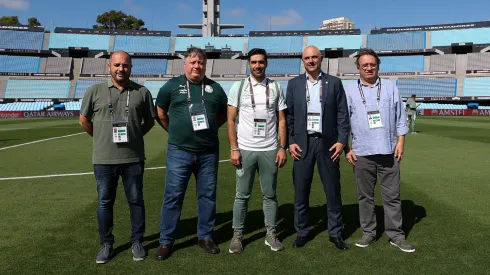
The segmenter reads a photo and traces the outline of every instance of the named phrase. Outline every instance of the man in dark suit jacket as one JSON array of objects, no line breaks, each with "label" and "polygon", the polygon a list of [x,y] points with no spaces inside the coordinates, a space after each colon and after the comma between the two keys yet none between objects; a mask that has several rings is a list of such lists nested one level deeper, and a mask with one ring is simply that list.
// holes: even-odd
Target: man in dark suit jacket
[{"label": "man in dark suit jacket", "polygon": [[317,47],[309,46],[303,51],[302,60],[307,73],[299,76],[289,81],[286,100],[288,110],[287,121],[289,137],[289,151],[294,160],[293,171],[293,180],[295,192],[295,228],[298,233],[297,239],[293,242],[293,247],[303,247],[308,240],[308,220],[309,198],[315,163],[316,161],[327,199],[329,240],[339,249],[344,250],[349,248],[342,238],[341,233],[343,228],[339,162],[339,157],[348,141],[350,130],[350,126],[346,96],[340,79],[329,75],[321,71],[322,56]]}]

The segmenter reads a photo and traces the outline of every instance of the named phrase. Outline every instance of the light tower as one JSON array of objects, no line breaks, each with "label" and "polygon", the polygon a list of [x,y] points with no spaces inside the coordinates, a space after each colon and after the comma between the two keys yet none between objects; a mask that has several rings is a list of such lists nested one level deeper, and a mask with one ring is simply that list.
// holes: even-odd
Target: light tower
[{"label": "light tower", "polygon": [[221,30],[225,29],[244,28],[244,25],[234,24],[220,24],[220,0],[203,0],[203,20],[202,24],[181,24],[177,25],[181,28],[194,29],[202,29],[202,35],[206,37],[209,36],[218,36],[221,34]]}]

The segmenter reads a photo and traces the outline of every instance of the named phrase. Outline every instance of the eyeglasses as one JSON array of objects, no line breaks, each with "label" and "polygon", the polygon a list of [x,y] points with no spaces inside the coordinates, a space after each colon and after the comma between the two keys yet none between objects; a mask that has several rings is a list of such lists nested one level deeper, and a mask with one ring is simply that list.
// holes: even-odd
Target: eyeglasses
[{"label": "eyeglasses", "polygon": [[373,69],[377,69],[378,67],[378,65],[373,63],[369,63],[361,65],[361,68],[365,70],[369,69],[369,68]]}]

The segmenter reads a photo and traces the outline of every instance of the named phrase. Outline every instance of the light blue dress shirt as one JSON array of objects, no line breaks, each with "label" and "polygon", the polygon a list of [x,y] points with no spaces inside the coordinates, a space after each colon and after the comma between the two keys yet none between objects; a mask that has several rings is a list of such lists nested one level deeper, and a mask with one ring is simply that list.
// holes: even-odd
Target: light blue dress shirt
[{"label": "light blue dress shirt", "polygon": [[[407,134],[409,130],[407,124],[405,110],[401,96],[396,86],[391,80],[385,79],[381,79],[381,89],[379,107],[377,105],[377,99],[378,85],[380,85],[380,79],[371,87],[361,84],[365,99],[367,104],[363,104],[357,81],[350,84],[346,90],[352,134],[352,151],[359,156],[368,156],[380,154],[393,154],[397,143],[397,137]],[[367,112],[379,110],[383,127],[371,129],[369,128]]]},{"label": "light blue dress shirt", "polygon": [[[321,118],[322,116],[322,109],[320,99],[320,88],[322,85],[321,83],[322,79],[322,74],[320,73],[315,82],[312,81],[308,75],[309,74],[306,74],[306,78],[307,80],[305,85],[308,85],[308,87],[310,95],[310,102],[307,111],[309,113],[319,113]],[[322,133],[322,121],[320,121],[320,128],[319,133]],[[313,131],[308,131],[309,134],[316,133]]]}]

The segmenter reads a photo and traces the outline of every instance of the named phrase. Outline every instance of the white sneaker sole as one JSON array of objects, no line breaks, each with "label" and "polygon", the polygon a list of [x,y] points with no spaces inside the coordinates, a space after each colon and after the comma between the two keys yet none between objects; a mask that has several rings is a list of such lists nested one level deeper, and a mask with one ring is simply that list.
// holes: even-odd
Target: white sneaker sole
[{"label": "white sneaker sole", "polygon": [[276,252],[279,251],[283,250],[284,248],[284,247],[277,249],[279,248],[274,248],[269,244],[267,240],[265,240],[265,245],[269,246],[271,250]]},{"label": "white sneaker sole", "polygon": [[356,243],[355,242],[355,246],[359,247],[360,248],[365,248],[372,244],[372,243],[365,245],[360,244]]},{"label": "white sneaker sole", "polygon": [[230,254],[238,254],[242,253],[243,250],[239,252],[235,252],[230,249],[228,250]]},{"label": "white sneaker sole", "polygon": [[139,258],[133,257],[133,261],[137,261],[135,262],[139,261],[143,261],[146,260],[147,256],[146,256],[142,258]]},{"label": "white sneaker sole", "polygon": [[399,248],[401,251],[409,253],[415,252],[415,249],[404,249],[400,247],[396,244],[394,242],[390,241],[390,244],[394,246]]}]

